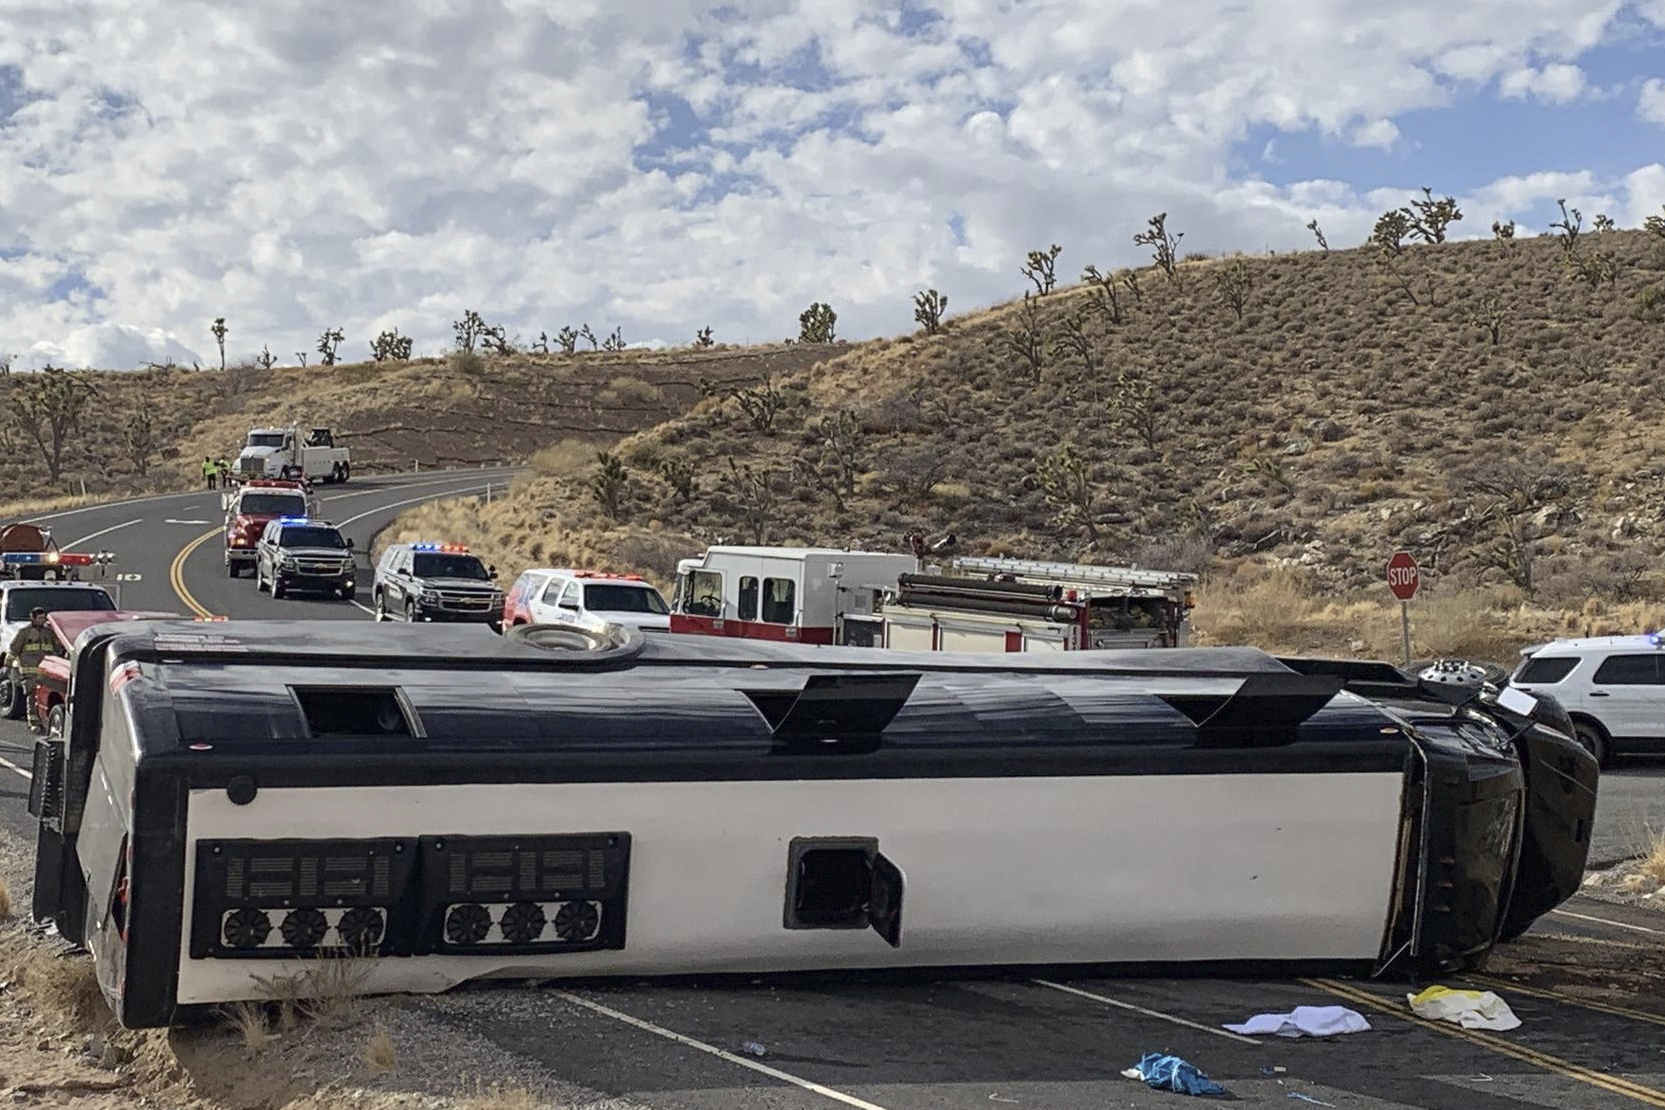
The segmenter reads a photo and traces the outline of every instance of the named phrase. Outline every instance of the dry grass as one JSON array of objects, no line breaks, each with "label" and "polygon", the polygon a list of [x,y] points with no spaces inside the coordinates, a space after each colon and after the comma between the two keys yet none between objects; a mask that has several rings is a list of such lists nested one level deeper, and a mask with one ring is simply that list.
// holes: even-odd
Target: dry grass
[{"label": "dry grass", "polygon": [[471,1093],[460,1097],[454,1102],[458,1110],[565,1110],[565,1104],[551,1101],[536,1094],[524,1087],[513,1085],[494,1084],[482,1087]]},{"label": "dry grass", "polygon": [[236,1033],[246,1049],[252,1052],[259,1052],[268,1047],[274,1038],[267,1012],[267,1007],[259,1003],[248,1001],[241,1001],[221,1009],[221,1016],[229,1028]]},{"label": "dry grass", "polygon": [[11,894],[8,883],[0,876],[0,922],[10,919],[13,914],[13,907]]},{"label": "dry grass", "polygon": [[381,1073],[393,1070],[397,1064],[397,1051],[391,1035],[385,1027],[377,1026],[372,1033],[363,1051],[363,1059],[372,1072]]},{"label": "dry grass", "polygon": [[264,999],[277,1005],[280,1031],[287,1032],[295,1028],[302,1017],[317,1024],[339,1027],[351,1023],[360,1016],[366,983],[372,971],[372,962],[348,957],[317,958],[303,971],[282,975],[253,977]]},{"label": "dry grass", "polygon": [[1620,889],[1623,894],[1650,894],[1665,888],[1665,832],[1648,830],[1638,857]]}]

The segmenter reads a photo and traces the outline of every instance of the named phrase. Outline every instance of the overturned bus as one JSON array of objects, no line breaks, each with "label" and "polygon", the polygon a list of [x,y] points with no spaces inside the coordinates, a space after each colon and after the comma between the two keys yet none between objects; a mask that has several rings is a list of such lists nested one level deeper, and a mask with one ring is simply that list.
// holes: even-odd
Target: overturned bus
[{"label": "overturned bus", "polygon": [[105,625],[82,632],[71,658],[71,710],[63,736],[40,741],[29,807],[40,820],[33,914],[91,950],[104,996],[126,1026],[165,1025],[183,1008],[262,998],[282,979],[301,984],[318,956],[354,956],[368,992],[440,991],[471,980],[1026,965],[1250,962],[1346,963],[1377,974],[1465,968],[1578,888],[1594,809],[1596,765],[1531,699],[1443,699],[1392,668],[1280,660],[1249,648],[1000,656],[909,653],[524,626],[501,638],[485,630],[288,621]]}]

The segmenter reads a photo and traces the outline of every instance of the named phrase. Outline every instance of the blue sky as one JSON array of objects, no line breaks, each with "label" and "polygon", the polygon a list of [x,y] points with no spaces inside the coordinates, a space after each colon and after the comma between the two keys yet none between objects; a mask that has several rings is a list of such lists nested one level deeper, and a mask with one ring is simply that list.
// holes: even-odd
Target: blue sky
[{"label": "blue sky", "polygon": [[438,354],[465,308],[526,338],[585,323],[637,343],[686,343],[706,325],[727,342],[784,339],[810,301],[831,302],[849,339],[910,331],[913,292],[934,286],[960,311],[1018,296],[1025,251],[1062,244],[1061,273],[1142,262],[1131,236],[1158,210],[1195,250],[1308,249],[1316,217],[1334,248],[1362,242],[1376,216],[1426,186],[1458,196],[1466,216],[1456,234],[1486,235],[1494,218],[1545,231],[1558,199],[1632,227],[1665,204],[1665,0],[1404,0],[1389,10],[1364,0],[986,0],[737,0],[717,8],[689,0],[578,0],[553,7],[506,0],[476,18],[458,19],[445,0],[407,0],[397,12],[311,0],[244,10],[201,0],[10,0],[0,11],[0,351],[28,367],[47,361],[121,368],[215,352],[209,322],[227,317],[230,357],[311,349],[323,328],[343,328],[349,357],[362,357],[377,330],[395,327]]}]

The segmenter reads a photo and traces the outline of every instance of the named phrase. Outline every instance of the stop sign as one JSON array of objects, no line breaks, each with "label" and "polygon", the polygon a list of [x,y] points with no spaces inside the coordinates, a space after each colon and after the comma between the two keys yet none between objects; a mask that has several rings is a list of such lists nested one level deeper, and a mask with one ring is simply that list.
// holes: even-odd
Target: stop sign
[{"label": "stop sign", "polygon": [[1403,601],[1407,601],[1413,598],[1419,588],[1419,567],[1411,553],[1400,551],[1392,555],[1387,565],[1386,575],[1388,584],[1395,597]]}]

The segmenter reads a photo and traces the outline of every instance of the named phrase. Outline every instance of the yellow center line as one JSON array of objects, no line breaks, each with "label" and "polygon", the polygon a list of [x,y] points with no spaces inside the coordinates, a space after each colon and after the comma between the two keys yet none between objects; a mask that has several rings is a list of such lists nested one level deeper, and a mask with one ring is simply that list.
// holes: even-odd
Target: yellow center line
[{"label": "yellow center line", "polygon": [[1563,1002],[1596,1011],[1658,1025],[1665,1026],[1665,1015],[1657,1014],[1593,1000],[1589,1000],[1556,991],[1498,979],[1481,975],[1470,975],[1469,979],[1486,989],[1511,991],[1516,993],[1547,1000]]},{"label": "yellow center line", "polygon": [[1665,1108],[1665,1092],[1584,1067],[1548,1053],[1517,1044],[1485,1031],[1466,1029],[1453,1024],[1423,1018],[1364,990],[1323,979],[1300,979],[1302,983],[1341,998],[1419,1026],[1470,1042],[1499,1054],[1528,1063],[1564,1077],[1587,1084],[1647,1105]]},{"label": "yellow center line", "polygon": [[197,537],[181,548],[170,566],[169,577],[172,588],[181,601],[199,617],[210,618],[216,615],[199,603],[186,585],[184,579],[184,564],[191,554],[209,540],[222,535],[223,529],[217,528]]}]

